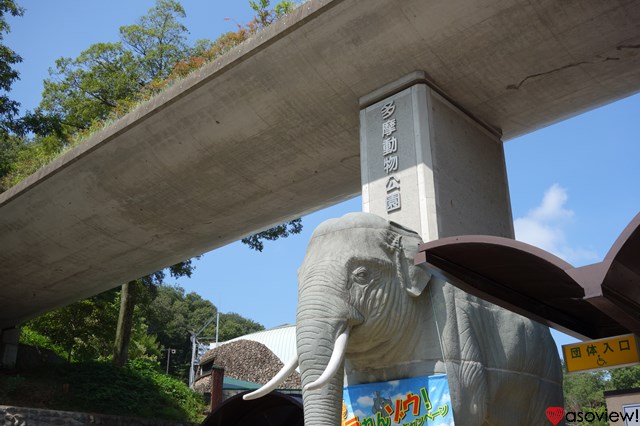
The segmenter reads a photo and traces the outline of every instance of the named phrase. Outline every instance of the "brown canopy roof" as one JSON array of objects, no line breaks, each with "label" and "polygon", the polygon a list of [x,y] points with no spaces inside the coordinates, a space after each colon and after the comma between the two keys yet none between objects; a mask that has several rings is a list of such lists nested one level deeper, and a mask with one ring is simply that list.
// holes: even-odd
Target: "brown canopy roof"
[{"label": "brown canopy roof", "polygon": [[415,263],[427,263],[437,275],[468,292],[503,307],[579,338],[600,338],[629,333],[640,334],[640,214],[638,214],[624,230],[602,262],[578,268],[543,250],[521,242],[505,238],[490,236],[463,236],[440,239],[421,245]]}]

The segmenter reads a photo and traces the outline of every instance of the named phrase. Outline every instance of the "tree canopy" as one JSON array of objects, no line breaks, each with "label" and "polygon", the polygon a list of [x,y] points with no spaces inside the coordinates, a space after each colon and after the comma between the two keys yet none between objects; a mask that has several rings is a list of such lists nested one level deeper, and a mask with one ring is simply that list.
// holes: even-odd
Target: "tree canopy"
[{"label": "tree canopy", "polygon": [[[197,331],[217,313],[217,307],[194,292],[187,293],[182,287],[160,283],[155,288],[143,286],[139,288],[139,303],[135,305],[129,355],[129,359],[147,359],[155,361],[166,360],[166,349],[175,349],[176,353],[171,356],[170,372],[179,377],[187,378],[191,354],[190,331]],[[30,321],[25,324],[27,342],[32,341],[34,333],[43,337],[51,348],[62,348],[65,352],[60,354],[69,360],[78,361],[105,360],[111,358],[120,303],[121,289],[114,289],[85,300],[52,311]],[[220,314],[219,341],[225,341],[247,334],[265,329],[262,325],[235,313]],[[215,320],[202,333],[203,337],[215,337]]]},{"label": "tree canopy", "polygon": [[[112,361],[115,365],[124,366],[128,360],[129,354],[129,348],[134,327],[134,317],[136,304],[142,301],[149,303],[149,299],[145,300],[141,300],[141,296],[145,295],[155,294],[157,286],[162,284],[165,274],[165,270],[160,270],[146,276],[122,285],[120,295],[120,306],[113,348],[113,356]],[[185,276],[190,277],[194,269],[191,259],[190,259],[171,266],[167,269],[172,277],[177,278]]]},{"label": "tree canopy", "polygon": [[[565,402],[565,410],[568,412],[581,412],[585,413],[592,412],[599,415],[607,410],[604,392],[610,390],[620,390],[640,388],[640,366],[635,366],[606,370],[573,374],[564,374],[563,387]],[[588,425],[607,426],[607,421],[598,421],[594,422],[585,422],[584,425]]]},{"label": "tree canopy", "polygon": [[[22,61],[21,57],[14,51],[3,43],[4,37],[10,30],[9,24],[6,19],[6,15],[17,16],[22,16],[23,10],[12,0],[0,0],[0,178],[13,170],[13,164],[18,160],[18,156],[22,146],[22,139],[10,134],[16,128],[16,117],[19,111],[19,103],[9,97],[9,93],[14,82],[19,79],[19,73],[13,66]],[[0,183],[0,193],[3,187]]]},{"label": "tree canopy", "polygon": [[120,41],[115,43],[97,43],[90,46],[75,59],[63,57],[57,60],[54,68],[50,69],[50,78],[46,80],[42,101],[37,112],[51,120],[58,120],[67,137],[76,133],[90,128],[94,123],[103,121],[127,111],[131,105],[143,99],[145,89],[154,81],[167,78],[178,62],[188,57],[192,50],[186,45],[187,28],[179,21],[187,16],[181,4],[174,0],[158,0],[156,4],[134,24],[120,27]]},{"label": "tree canopy", "polygon": [[[0,137],[4,138],[14,129],[15,123],[15,119],[19,112],[19,103],[9,97],[8,92],[10,92],[12,84],[19,78],[19,74],[14,65],[21,62],[22,58],[14,51],[3,43],[4,35],[10,31],[10,27],[6,19],[6,15],[17,16],[22,16],[24,11],[12,0],[0,0]],[[3,163],[0,163],[1,168]]]},{"label": "tree canopy", "polygon": [[76,59],[62,58],[56,60],[55,68],[49,70],[50,78],[45,80],[43,96],[38,111],[46,116],[59,120],[64,127],[67,135],[89,128],[94,121],[107,119],[111,112],[123,102],[129,99],[143,87],[143,70],[131,51],[126,50],[120,42],[116,43],[97,43],[84,50]]},{"label": "tree canopy", "polygon": [[189,55],[191,50],[185,41],[189,30],[178,20],[187,16],[180,2],[173,0],[158,0],[156,6],[150,9],[147,14],[140,18],[136,24],[120,27],[120,34],[122,41],[129,49],[137,61],[142,75],[141,84],[147,84],[156,79],[168,77],[177,63]]}]

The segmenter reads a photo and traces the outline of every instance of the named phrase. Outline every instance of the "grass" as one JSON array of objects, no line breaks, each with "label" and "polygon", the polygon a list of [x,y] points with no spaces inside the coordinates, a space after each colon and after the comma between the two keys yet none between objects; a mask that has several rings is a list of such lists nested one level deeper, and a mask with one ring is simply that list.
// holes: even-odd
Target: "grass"
[{"label": "grass", "polygon": [[22,406],[57,410],[87,412],[112,415],[132,416],[167,420],[201,422],[204,418],[204,403],[201,395],[194,393],[183,383],[158,371],[156,363],[138,360],[130,363],[124,368],[117,367],[108,362],[73,363],[12,373],[0,372],[0,401],[6,405]]}]

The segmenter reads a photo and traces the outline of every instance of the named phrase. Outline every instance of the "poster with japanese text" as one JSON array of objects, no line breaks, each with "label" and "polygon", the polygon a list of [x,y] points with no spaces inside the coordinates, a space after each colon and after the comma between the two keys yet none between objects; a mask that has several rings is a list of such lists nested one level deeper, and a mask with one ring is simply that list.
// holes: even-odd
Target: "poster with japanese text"
[{"label": "poster with japanese text", "polygon": [[342,426],[453,426],[454,422],[447,376],[442,374],[434,376],[424,376],[393,381],[355,385],[344,388],[342,419]]}]

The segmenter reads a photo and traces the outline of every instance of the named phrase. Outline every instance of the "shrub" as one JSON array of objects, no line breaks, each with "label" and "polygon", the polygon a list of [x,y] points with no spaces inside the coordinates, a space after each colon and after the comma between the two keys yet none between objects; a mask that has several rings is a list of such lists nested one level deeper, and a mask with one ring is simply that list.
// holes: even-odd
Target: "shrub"
[{"label": "shrub", "polygon": [[65,360],[67,357],[67,353],[63,347],[59,345],[53,343],[50,338],[39,333],[26,326],[23,326],[20,331],[20,343],[26,345],[35,347],[44,348],[50,350]]},{"label": "shrub", "polygon": [[[203,421],[204,403],[201,396],[193,392],[183,383],[160,372],[158,364],[149,360],[141,359],[129,363],[123,369],[108,362],[92,362],[72,363],[38,371],[22,372],[31,381],[39,381],[56,391],[47,407],[53,409],[150,418],[180,421]],[[63,388],[68,388],[68,393],[63,392]]]}]

